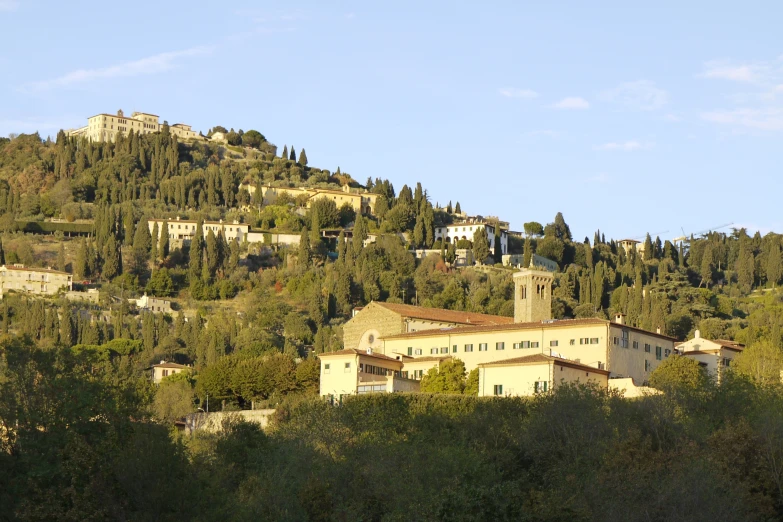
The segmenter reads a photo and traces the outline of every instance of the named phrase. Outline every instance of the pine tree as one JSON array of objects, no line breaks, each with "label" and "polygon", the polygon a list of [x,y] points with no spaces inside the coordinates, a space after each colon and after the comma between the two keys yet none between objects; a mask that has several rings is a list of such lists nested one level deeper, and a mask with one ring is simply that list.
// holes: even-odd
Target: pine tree
[{"label": "pine tree", "polygon": [[307,158],[306,153],[304,148],[302,148],[299,155],[298,162],[301,166],[306,166],[308,161]]}]

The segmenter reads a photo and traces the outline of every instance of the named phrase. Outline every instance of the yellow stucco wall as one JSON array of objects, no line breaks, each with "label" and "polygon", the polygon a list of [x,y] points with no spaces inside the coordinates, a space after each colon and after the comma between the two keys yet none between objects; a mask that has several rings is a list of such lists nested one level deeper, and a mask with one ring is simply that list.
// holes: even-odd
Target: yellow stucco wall
[{"label": "yellow stucco wall", "polygon": [[[355,394],[358,380],[358,366],[357,362],[358,356],[354,354],[345,354],[347,355],[325,357],[321,358],[320,395],[325,396],[332,395],[336,400],[342,395]],[[350,364],[350,367],[346,372],[345,363]]]},{"label": "yellow stucco wall", "polygon": [[553,390],[559,385],[569,383],[593,383],[606,388],[608,379],[605,374],[584,369],[579,369],[560,365],[554,362],[543,362],[535,364],[528,364],[479,367],[479,396],[495,396],[495,385],[502,385],[502,396],[529,396],[535,394],[535,382],[547,381],[547,390]]}]

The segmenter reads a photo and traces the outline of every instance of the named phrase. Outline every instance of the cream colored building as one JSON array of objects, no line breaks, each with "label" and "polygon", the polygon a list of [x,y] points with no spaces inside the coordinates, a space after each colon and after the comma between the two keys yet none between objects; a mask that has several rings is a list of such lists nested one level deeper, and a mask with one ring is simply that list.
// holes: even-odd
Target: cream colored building
[{"label": "cream colored building", "polygon": [[160,363],[152,366],[152,376],[154,384],[159,384],[166,377],[179,373],[192,371],[192,367],[171,362],[161,361]]},{"label": "cream colored building", "polygon": [[[192,220],[183,220],[178,217],[172,220],[156,219],[149,219],[147,224],[151,235],[153,232],[156,223],[158,226],[158,240],[164,226],[168,226],[170,245],[175,248],[179,247],[188,242],[194,237],[198,221]],[[229,222],[219,221],[204,221],[202,224],[202,230],[204,239],[211,230],[216,236],[221,232],[227,241],[244,241],[249,231],[249,225],[241,223],[237,221]]]},{"label": "cream colored building", "polygon": [[701,366],[707,370],[708,375],[720,381],[722,373],[730,369],[732,362],[745,349],[744,345],[727,340],[710,340],[701,337],[699,330],[696,330],[694,338],[676,345],[677,352],[684,356],[691,358],[697,361]]},{"label": "cream colored building", "polygon": [[[263,204],[274,204],[280,195],[286,194],[293,199],[303,196],[308,198],[306,206],[309,208],[314,200],[320,198],[325,198],[333,200],[338,208],[347,203],[353,208],[355,212],[367,215],[373,215],[378,195],[367,191],[361,192],[353,191],[346,184],[342,190],[338,190],[314,188],[294,188],[263,186],[261,187],[263,199]],[[245,186],[251,196],[255,193],[256,187],[250,184]]]},{"label": "cream colored building", "polygon": [[486,363],[478,364],[479,386],[478,396],[528,396],[553,390],[559,385],[579,383],[585,384],[590,383],[606,388],[610,372],[599,368],[548,355],[539,353],[530,355]]},{"label": "cream colored building", "polygon": [[0,294],[4,294],[10,290],[40,295],[56,295],[61,289],[72,291],[72,275],[66,272],[41,268],[27,268],[21,264],[7,265],[0,266]]},{"label": "cream colored building", "polygon": [[402,373],[402,356],[395,358],[375,353],[370,349],[364,351],[353,349],[345,349],[340,351],[324,353],[318,356],[321,361],[320,390],[320,395],[332,401],[342,402],[343,397],[348,395],[385,392],[411,392],[419,390],[419,381],[404,377]]},{"label": "cream colored building", "polygon": [[[70,136],[82,136],[94,141],[114,141],[119,133],[126,137],[132,131],[137,134],[147,134],[160,132],[163,126],[159,122],[159,116],[149,113],[133,112],[130,117],[126,117],[123,111],[119,110],[116,115],[103,113],[88,118],[87,126],[66,132]],[[169,132],[182,140],[200,140],[204,139],[188,125],[182,122],[169,126]]]},{"label": "cream colored building", "polygon": [[[456,243],[460,240],[465,240],[472,241],[476,231],[482,230],[486,232],[491,252],[494,252],[495,232],[495,224],[478,219],[470,219],[463,222],[451,224],[434,228],[434,240],[442,240],[448,243]],[[500,235],[501,255],[508,254],[508,235],[501,225],[500,230]]]},{"label": "cream colored building", "polygon": [[473,325],[496,325],[513,323],[513,319],[508,317],[433,308],[428,308],[411,305],[373,301],[366,307],[354,309],[353,317],[343,325],[343,339],[344,347],[362,350],[373,349],[377,352],[383,349],[382,337],[427,330]]},{"label": "cream colored building", "polygon": [[[567,362],[587,372],[586,381],[604,382],[601,372],[605,372],[611,388],[611,379],[632,379],[623,385],[626,390],[644,384],[657,366],[674,352],[675,339],[657,332],[651,332],[625,324],[623,314],[610,321],[596,318],[556,320],[551,319],[551,297],[552,273],[544,270],[526,269],[514,274],[515,290],[515,318],[511,318],[383,303],[372,303],[357,313],[344,327],[344,345],[382,355],[400,363],[399,374],[418,378],[431,367],[441,363],[432,358],[449,356],[462,359],[468,371],[490,364],[537,355],[553,358],[546,365],[561,359],[560,368]],[[531,384],[517,380],[514,389],[520,394],[526,393]],[[519,375],[527,375],[528,369],[492,370],[492,374],[509,371]],[[407,369],[418,360],[422,363],[415,366],[422,372],[415,375]],[[567,382],[574,381],[570,375]],[[546,382],[561,382],[557,379]]]}]

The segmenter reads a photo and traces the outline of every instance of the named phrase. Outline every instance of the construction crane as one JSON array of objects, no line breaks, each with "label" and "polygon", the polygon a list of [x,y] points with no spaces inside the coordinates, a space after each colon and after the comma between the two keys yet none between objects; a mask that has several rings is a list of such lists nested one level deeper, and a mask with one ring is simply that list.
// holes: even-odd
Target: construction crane
[{"label": "construction crane", "polygon": [[[699,231],[691,234],[691,236],[698,236],[702,235],[728,227],[734,224],[733,222]],[[681,229],[683,235],[679,237],[673,239],[673,243],[676,244],[679,242],[684,242],[689,241],[689,236],[685,232],[682,226]]]},{"label": "construction crane", "polygon": [[[651,238],[653,238],[669,232],[668,230],[664,231],[654,233],[650,233]],[[636,237],[630,239],[634,240],[638,240],[640,241],[646,239],[647,234],[644,234],[644,235]]]}]

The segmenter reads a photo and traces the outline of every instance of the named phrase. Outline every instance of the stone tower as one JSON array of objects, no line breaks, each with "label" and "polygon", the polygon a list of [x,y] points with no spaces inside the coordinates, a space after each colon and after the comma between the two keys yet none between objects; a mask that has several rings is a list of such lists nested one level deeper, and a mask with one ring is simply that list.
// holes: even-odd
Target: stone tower
[{"label": "stone tower", "polygon": [[551,319],[551,293],[554,277],[552,273],[545,270],[526,268],[514,274],[513,278],[515,285],[514,318],[515,323],[526,322],[536,322]]}]

